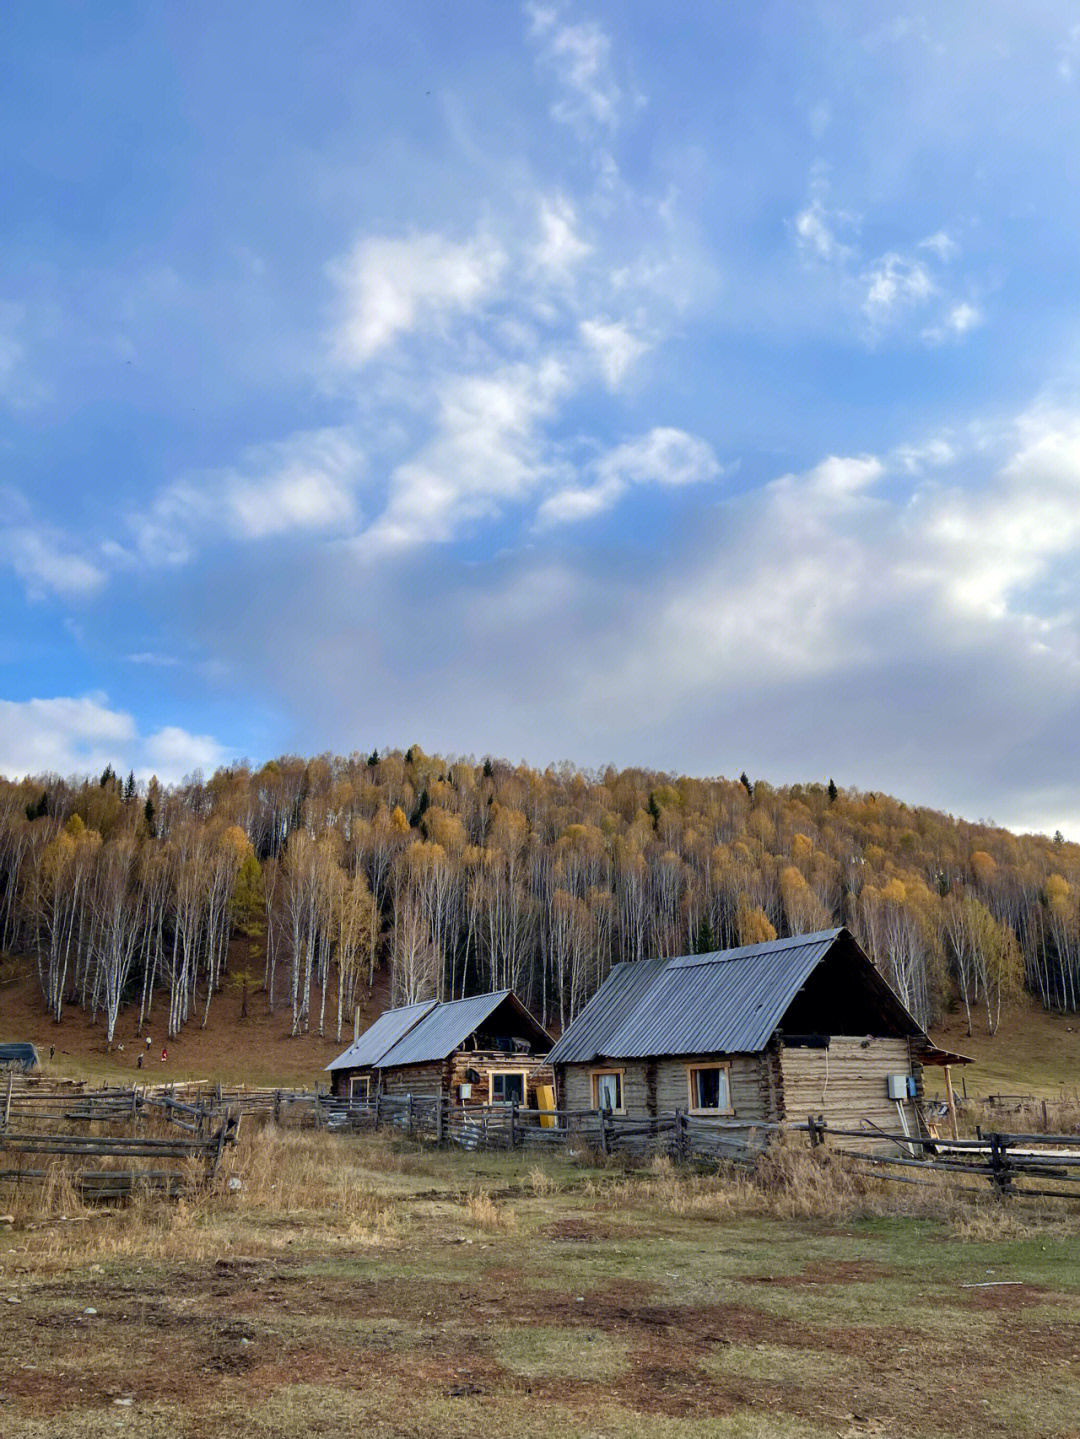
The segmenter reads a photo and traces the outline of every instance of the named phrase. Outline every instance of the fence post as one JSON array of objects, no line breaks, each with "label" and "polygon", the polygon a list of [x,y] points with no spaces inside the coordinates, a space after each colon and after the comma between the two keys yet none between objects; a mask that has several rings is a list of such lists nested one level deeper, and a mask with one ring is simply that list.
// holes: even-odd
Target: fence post
[{"label": "fence post", "polygon": [[13,1090],[14,1070],[9,1071],[7,1093],[5,1104],[4,1123],[6,1129],[9,1125]]},{"label": "fence post", "polygon": [[599,1113],[600,1127],[600,1143],[601,1153],[606,1157],[609,1153],[609,1139],[607,1127],[607,1110],[601,1109]]},{"label": "fence post", "polygon": [[440,1091],[436,1100],[436,1143],[441,1146],[445,1140],[446,1116],[445,1109],[447,1102],[447,1096]]},{"label": "fence post", "polygon": [[688,1130],[688,1117],[681,1109],[677,1109],[675,1115],[676,1120],[677,1158],[680,1162],[685,1162],[687,1158],[688,1142],[689,1137]]},{"label": "fence post", "polygon": [[410,1140],[414,1135],[414,1101],[411,1091],[408,1096],[407,1123],[407,1135]]},{"label": "fence post", "polygon": [[517,1100],[512,1100],[510,1106],[508,1146],[512,1151],[515,1146],[515,1127],[517,1111]]},{"label": "fence post", "polygon": [[1009,1162],[1007,1154],[1007,1143],[1005,1137],[998,1133],[993,1133],[989,1136],[990,1146],[991,1182],[999,1196],[1003,1197],[1011,1193],[1012,1187]]},{"label": "fence post", "polygon": [[378,1130],[381,1125],[381,1105],[382,1095],[381,1090],[377,1089],[375,1099],[374,1124],[375,1129]]}]

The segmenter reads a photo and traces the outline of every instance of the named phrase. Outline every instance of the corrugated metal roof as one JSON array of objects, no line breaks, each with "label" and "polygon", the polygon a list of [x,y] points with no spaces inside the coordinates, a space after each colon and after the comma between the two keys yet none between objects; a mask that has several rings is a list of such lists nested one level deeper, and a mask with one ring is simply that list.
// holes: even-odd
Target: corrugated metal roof
[{"label": "corrugated metal roof", "polygon": [[587,1062],[599,1056],[622,1058],[701,1053],[752,1053],[762,1050],[805,981],[844,931],[835,929],[714,953],[619,965],[559,1041],[549,1056],[552,1063]]},{"label": "corrugated metal roof", "polygon": [[327,1070],[376,1066],[385,1054],[407,1034],[420,1020],[436,1006],[437,1002],[433,999],[408,1006],[385,1011],[379,1017],[353,1044],[327,1066]]},{"label": "corrugated metal roof", "polygon": [[667,966],[668,961],[661,959],[616,964],[599,990],[573,1020],[547,1056],[552,1064],[588,1060],[606,1051],[602,1046],[603,1037],[615,1032],[627,1014],[632,1012],[640,998]]},{"label": "corrugated metal roof", "polygon": [[513,993],[509,989],[437,1005],[380,1060],[380,1068],[387,1068],[445,1059]]}]

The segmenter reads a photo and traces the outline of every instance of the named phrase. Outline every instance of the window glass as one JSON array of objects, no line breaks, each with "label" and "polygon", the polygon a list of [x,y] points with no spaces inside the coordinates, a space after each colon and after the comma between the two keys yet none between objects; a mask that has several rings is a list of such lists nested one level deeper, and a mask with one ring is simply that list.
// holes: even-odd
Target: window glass
[{"label": "window glass", "polygon": [[368,1101],[369,1087],[369,1076],[358,1077],[354,1076],[350,1082],[350,1094],[352,1099],[363,1102]]},{"label": "window glass", "polygon": [[491,1076],[491,1096],[492,1102],[510,1102],[515,1101],[522,1105],[525,1100],[525,1077],[521,1072],[507,1073],[494,1072]]},{"label": "window glass", "polygon": [[622,1110],[621,1073],[607,1073],[594,1076],[594,1087],[595,1107],[604,1110]]},{"label": "window glass", "polygon": [[701,1110],[710,1110],[725,1111],[730,1110],[728,1079],[727,1071],[719,1068],[699,1068],[691,1070],[691,1089],[693,1097],[693,1108]]}]

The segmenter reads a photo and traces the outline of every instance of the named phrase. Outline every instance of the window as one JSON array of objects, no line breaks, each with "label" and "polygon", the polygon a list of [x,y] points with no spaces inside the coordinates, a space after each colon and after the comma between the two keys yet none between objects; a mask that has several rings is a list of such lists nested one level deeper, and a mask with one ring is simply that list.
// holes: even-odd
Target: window
[{"label": "window", "polygon": [[364,1103],[369,1101],[370,1076],[364,1076],[351,1076],[349,1084],[349,1091],[350,1099]]},{"label": "window", "polygon": [[730,1099],[729,1068],[726,1063],[688,1066],[689,1108],[691,1113],[704,1114],[733,1114]]},{"label": "window", "polygon": [[526,1098],[526,1071],[491,1071],[489,1075],[489,1099],[491,1103],[505,1103],[516,1102],[520,1105],[524,1105]]},{"label": "window", "polygon": [[623,1070],[598,1070],[591,1073],[593,1108],[613,1112],[623,1112]]}]

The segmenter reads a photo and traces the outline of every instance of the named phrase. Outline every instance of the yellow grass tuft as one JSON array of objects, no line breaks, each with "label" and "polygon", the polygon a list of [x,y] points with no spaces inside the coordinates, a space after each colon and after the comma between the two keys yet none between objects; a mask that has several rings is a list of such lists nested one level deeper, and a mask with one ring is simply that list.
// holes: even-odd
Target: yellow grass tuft
[{"label": "yellow grass tuft", "polygon": [[508,1233],[516,1227],[517,1217],[515,1210],[504,1204],[497,1203],[486,1188],[481,1188],[464,1196],[464,1207],[469,1218],[481,1230],[491,1233]]}]

